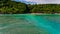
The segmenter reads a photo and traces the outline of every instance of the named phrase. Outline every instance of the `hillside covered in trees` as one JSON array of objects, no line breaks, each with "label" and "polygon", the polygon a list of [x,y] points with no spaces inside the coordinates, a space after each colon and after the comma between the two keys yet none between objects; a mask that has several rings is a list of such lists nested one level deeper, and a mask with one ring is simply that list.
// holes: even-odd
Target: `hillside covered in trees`
[{"label": "hillside covered in trees", "polygon": [[18,14],[31,13],[50,13],[48,14],[60,13],[60,4],[36,4],[30,5],[32,4],[27,4],[20,2],[18,2],[10,0],[0,0],[0,14]]}]

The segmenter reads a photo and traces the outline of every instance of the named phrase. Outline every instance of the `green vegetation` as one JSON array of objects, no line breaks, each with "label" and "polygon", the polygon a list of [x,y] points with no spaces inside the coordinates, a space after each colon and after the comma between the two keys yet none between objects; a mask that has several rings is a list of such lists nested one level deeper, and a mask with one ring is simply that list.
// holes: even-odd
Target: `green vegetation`
[{"label": "green vegetation", "polygon": [[4,0],[6,1],[2,0],[0,2],[1,3],[0,6],[0,13],[5,13],[10,14],[15,13],[13,14],[18,13],[23,13],[27,11],[27,9],[26,4],[19,2],[17,2],[9,0]]},{"label": "green vegetation", "polygon": [[33,9],[31,11],[34,13],[52,13],[50,14],[56,13],[60,13],[60,5],[56,4],[37,4],[39,5],[35,5]]},{"label": "green vegetation", "polygon": [[23,3],[10,0],[0,0],[0,14],[15,14],[28,13],[50,13],[48,14],[60,13],[60,4],[36,4],[30,5],[32,4],[27,4]]}]

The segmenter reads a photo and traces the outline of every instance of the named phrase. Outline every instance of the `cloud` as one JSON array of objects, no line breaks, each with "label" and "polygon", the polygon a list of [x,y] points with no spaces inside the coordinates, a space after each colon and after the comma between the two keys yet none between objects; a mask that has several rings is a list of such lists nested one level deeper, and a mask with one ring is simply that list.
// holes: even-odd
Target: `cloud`
[{"label": "cloud", "polygon": [[26,0],[24,1],[32,2],[36,2],[38,4],[50,4],[48,3],[53,4],[60,4],[60,0]]},{"label": "cloud", "polygon": [[60,4],[60,0],[15,0],[18,1],[25,1],[31,3],[29,2],[40,4]]}]

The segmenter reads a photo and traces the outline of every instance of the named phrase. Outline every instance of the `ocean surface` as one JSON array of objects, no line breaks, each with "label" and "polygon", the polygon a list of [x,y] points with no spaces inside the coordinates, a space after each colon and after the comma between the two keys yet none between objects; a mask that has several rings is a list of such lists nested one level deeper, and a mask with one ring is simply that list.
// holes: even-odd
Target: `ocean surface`
[{"label": "ocean surface", "polygon": [[47,15],[43,15],[39,14],[40,15],[28,14],[0,14],[0,34],[60,34],[60,15],[54,14],[56,15],[51,14]]}]

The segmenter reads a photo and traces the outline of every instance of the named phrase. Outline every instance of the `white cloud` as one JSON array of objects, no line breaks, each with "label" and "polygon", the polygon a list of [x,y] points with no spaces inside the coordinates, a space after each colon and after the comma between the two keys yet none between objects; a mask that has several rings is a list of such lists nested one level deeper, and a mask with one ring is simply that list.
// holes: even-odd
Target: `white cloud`
[{"label": "white cloud", "polygon": [[60,0],[26,0],[24,1],[32,2],[36,2],[38,4],[47,4],[45,3],[49,4],[47,3],[56,4],[54,3],[59,4],[60,4]]}]

